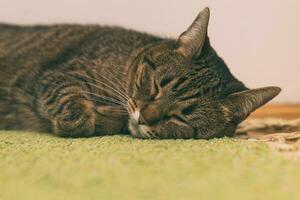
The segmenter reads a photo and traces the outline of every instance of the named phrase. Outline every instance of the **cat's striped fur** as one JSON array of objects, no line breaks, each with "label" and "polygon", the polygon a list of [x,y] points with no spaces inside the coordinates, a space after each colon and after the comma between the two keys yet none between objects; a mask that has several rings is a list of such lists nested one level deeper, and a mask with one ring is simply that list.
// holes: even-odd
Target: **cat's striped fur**
[{"label": "cat's striped fur", "polygon": [[[245,118],[252,111],[278,94],[278,88],[267,88],[240,94],[235,93],[248,90],[245,86],[232,76],[222,59],[212,49],[206,36],[209,13],[207,8],[199,14],[191,27],[177,40],[167,39],[117,27],[70,25],[42,26],[20,26],[0,24],[0,129],[28,130],[33,131],[48,132],[63,136],[70,136],[74,137],[123,133],[131,133],[137,137],[150,138],[207,138],[222,135],[226,133],[232,134],[237,124]],[[192,38],[201,38],[196,40]]]},{"label": "cat's striped fur", "polygon": [[[92,126],[87,128],[84,122],[89,116],[79,118],[82,113],[93,113],[93,103],[88,103],[91,98],[97,99],[97,97],[84,93],[86,91],[107,96],[114,95],[98,89],[94,86],[105,87],[94,80],[101,80],[106,82],[99,74],[109,78],[113,76],[125,85],[127,71],[126,66],[128,59],[132,53],[150,43],[159,41],[160,39],[144,34],[119,28],[109,27],[68,25],[50,26],[40,26],[24,27],[8,25],[0,25],[0,92],[0,128],[4,129],[35,130],[33,131],[53,132],[58,131],[60,125],[53,125],[53,119],[57,118],[61,122],[69,119],[62,115],[65,109],[75,110],[69,113],[71,118],[83,120],[76,126],[69,125],[70,130],[62,134],[75,135],[89,135],[94,133]],[[105,120],[102,127],[100,123],[98,134],[120,133],[126,126],[127,119],[120,120],[120,116],[114,115]],[[110,121],[115,123],[109,126]],[[81,129],[87,129],[81,133]],[[75,102],[79,103],[76,108]],[[87,84],[87,82],[95,84]]]}]

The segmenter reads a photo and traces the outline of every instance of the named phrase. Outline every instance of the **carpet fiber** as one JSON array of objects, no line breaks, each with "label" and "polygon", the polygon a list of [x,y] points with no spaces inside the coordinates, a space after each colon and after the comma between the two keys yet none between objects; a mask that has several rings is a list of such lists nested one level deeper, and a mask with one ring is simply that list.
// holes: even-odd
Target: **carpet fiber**
[{"label": "carpet fiber", "polygon": [[0,199],[7,200],[62,199],[66,200],[93,199],[97,200],[124,199],[155,199],[160,200],[189,199],[226,199],[230,200],[241,199],[290,199],[300,199],[300,164],[299,160],[291,160],[271,151],[265,143],[234,139],[192,140],[144,140],[134,139],[128,136],[114,136],[76,139],[63,139],[44,134],[8,132],[2,131],[0,135]]}]

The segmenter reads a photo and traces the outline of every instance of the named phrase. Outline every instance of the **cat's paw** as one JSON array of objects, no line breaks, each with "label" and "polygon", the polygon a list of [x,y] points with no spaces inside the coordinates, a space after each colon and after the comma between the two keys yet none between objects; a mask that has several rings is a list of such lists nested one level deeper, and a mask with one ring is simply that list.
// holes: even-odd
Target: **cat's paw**
[{"label": "cat's paw", "polygon": [[57,116],[53,123],[53,130],[56,135],[67,137],[86,137],[91,136],[94,134],[95,130],[95,120],[94,107],[92,103],[92,102],[85,100],[75,102],[71,102],[69,106],[65,108],[61,115]]}]

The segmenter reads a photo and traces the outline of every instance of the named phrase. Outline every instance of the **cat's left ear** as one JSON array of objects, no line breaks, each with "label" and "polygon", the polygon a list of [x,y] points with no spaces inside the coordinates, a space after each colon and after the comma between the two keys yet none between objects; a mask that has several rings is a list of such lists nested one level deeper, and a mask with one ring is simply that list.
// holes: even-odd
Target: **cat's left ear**
[{"label": "cat's left ear", "polygon": [[209,20],[210,15],[210,11],[208,7],[206,7],[199,13],[197,17],[188,29],[180,35],[177,41],[177,47],[176,51],[181,53],[182,54],[186,57],[190,59],[198,57],[200,54],[207,36],[207,31]]}]

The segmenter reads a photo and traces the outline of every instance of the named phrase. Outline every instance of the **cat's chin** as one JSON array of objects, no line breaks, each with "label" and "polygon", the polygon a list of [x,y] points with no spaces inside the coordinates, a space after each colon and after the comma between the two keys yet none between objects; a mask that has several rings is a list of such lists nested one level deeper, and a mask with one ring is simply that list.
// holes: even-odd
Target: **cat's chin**
[{"label": "cat's chin", "polygon": [[148,139],[154,138],[153,134],[152,136],[151,134],[150,127],[145,125],[139,125],[136,121],[135,119],[129,119],[129,130],[132,136],[133,135],[134,137]]}]

